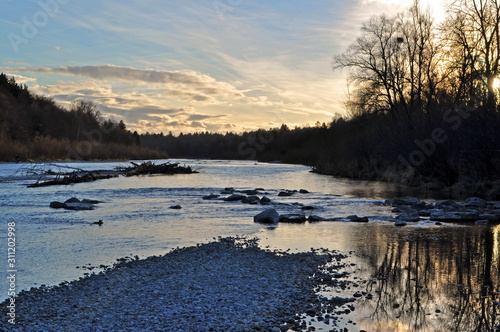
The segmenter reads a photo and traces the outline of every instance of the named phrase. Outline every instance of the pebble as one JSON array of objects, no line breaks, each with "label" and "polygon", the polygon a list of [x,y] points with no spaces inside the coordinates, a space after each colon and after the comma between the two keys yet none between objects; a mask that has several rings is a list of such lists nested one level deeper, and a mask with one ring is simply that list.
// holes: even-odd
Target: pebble
[{"label": "pebble", "polygon": [[[245,331],[249,330],[270,331],[280,331],[285,326],[294,331],[300,330],[302,320],[297,319],[297,312],[319,315],[323,304],[335,309],[349,300],[330,300],[319,297],[313,290],[323,282],[318,278],[311,278],[323,266],[334,259],[338,262],[345,256],[329,252],[321,255],[316,252],[298,253],[279,252],[261,249],[255,241],[238,238],[223,238],[218,241],[185,248],[178,248],[162,256],[153,256],[146,259],[121,259],[111,268],[59,286],[34,288],[19,293],[16,301],[18,314],[14,328],[5,320],[0,321],[0,331],[202,331]],[[7,316],[7,306],[5,302],[0,305],[0,315]]]}]

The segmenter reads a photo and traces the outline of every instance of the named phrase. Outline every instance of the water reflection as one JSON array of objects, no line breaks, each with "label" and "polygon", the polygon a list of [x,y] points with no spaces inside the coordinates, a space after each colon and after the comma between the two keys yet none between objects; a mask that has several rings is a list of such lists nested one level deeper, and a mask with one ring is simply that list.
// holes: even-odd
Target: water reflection
[{"label": "water reflection", "polygon": [[370,251],[363,253],[374,272],[365,292],[373,295],[373,299],[365,299],[357,306],[361,311],[358,315],[361,320],[361,328],[371,331],[493,331],[500,330],[500,277],[499,254],[500,226],[494,227],[463,227],[437,233],[409,233],[410,238],[393,240],[387,232],[376,233],[376,242],[383,241],[387,243],[385,252],[374,254],[381,247],[374,243]]}]

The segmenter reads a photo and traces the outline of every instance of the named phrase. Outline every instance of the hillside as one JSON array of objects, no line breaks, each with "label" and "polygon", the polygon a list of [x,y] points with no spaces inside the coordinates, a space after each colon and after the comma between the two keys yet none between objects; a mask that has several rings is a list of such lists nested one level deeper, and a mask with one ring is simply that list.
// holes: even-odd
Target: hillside
[{"label": "hillside", "polygon": [[118,122],[103,118],[95,106],[90,102],[81,101],[73,104],[69,110],[57,104],[51,98],[34,94],[24,85],[17,84],[13,78],[1,73],[0,78],[0,161],[51,160],[67,160],[146,159],[167,158],[166,154],[142,146],[137,132],[131,133],[122,121]]}]

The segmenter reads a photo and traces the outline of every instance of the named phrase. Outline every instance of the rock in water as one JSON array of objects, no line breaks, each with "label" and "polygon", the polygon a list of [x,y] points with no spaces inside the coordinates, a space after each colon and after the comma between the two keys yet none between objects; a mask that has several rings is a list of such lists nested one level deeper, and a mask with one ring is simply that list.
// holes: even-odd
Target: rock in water
[{"label": "rock in water", "polygon": [[273,224],[277,224],[279,221],[279,216],[278,212],[274,209],[270,208],[271,209],[267,209],[260,213],[254,216],[254,222],[258,223]]},{"label": "rock in water", "polygon": [[246,196],[238,194],[237,194],[233,194],[223,200],[226,201],[237,201],[241,200]]},{"label": "rock in water", "polygon": [[268,197],[264,196],[263,196],[260,201],[261,204],[267,204],[271,202],[271,201]]},{"label": "rock in water", "polygon": [[210,200],[219,198],[221,196],[216,194],[211,194],[209,195],[203,196],[202,199],[206,200]]},{"label": "rock in water", "polygon": [[279,222],[284,223],[305,223],[306,221],[306,216],[301,214],[286,214],[279,216]]},{"label": "rock in water", "polygon": [[168,208],[173,209],[181,209],[183,208],[179,205],[173,205],[175,206],[171,206]]}]

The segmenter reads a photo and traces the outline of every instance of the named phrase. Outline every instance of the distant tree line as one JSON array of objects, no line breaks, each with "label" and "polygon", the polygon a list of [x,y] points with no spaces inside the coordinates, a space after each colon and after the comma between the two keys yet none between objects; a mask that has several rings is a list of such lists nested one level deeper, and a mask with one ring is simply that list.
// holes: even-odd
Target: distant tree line
[{"label": "distant tree line", "polygon": [[141,147],[139,133],[128,131],[123,121],[117,122],[104,118],[93,103],[85,101],[74,102],[69,109],[63,107],[55,103],[53,99],[43,96],[33,94],[26,85],[17,84],[14,78],[1,73],[0,78],[0,160],[5,161],[36,159],[123,159],[146,157],[147,153],[154,157],[166,157],[164,153],[160,154]]},{"label": "distant tree line", "polygon": [[413,185],[426,185],[432,187],[454,186],[461,190],[484,195],[500,187],[500,110],[499,106],[500,36],[500,0],[457,0],[450,5],[447,19],[440,25],[435,24],[430,11],[421,9],[418,0],[406,11],[393,16],[381,15],[373,17],[362,26],[361,34],[347,50],[332,59],[333,70],[347,69],[349,73],[350,92],[345,103],[348,116],[312,127],[290,129],[284,125],[280,128],[235,134],[196,133],[179,135],[147,134],[140,137],[145,145],[165,150],[173,157],[185,157],[278,160],[312,165],[316,172],[362,179],[393,181]]}]

